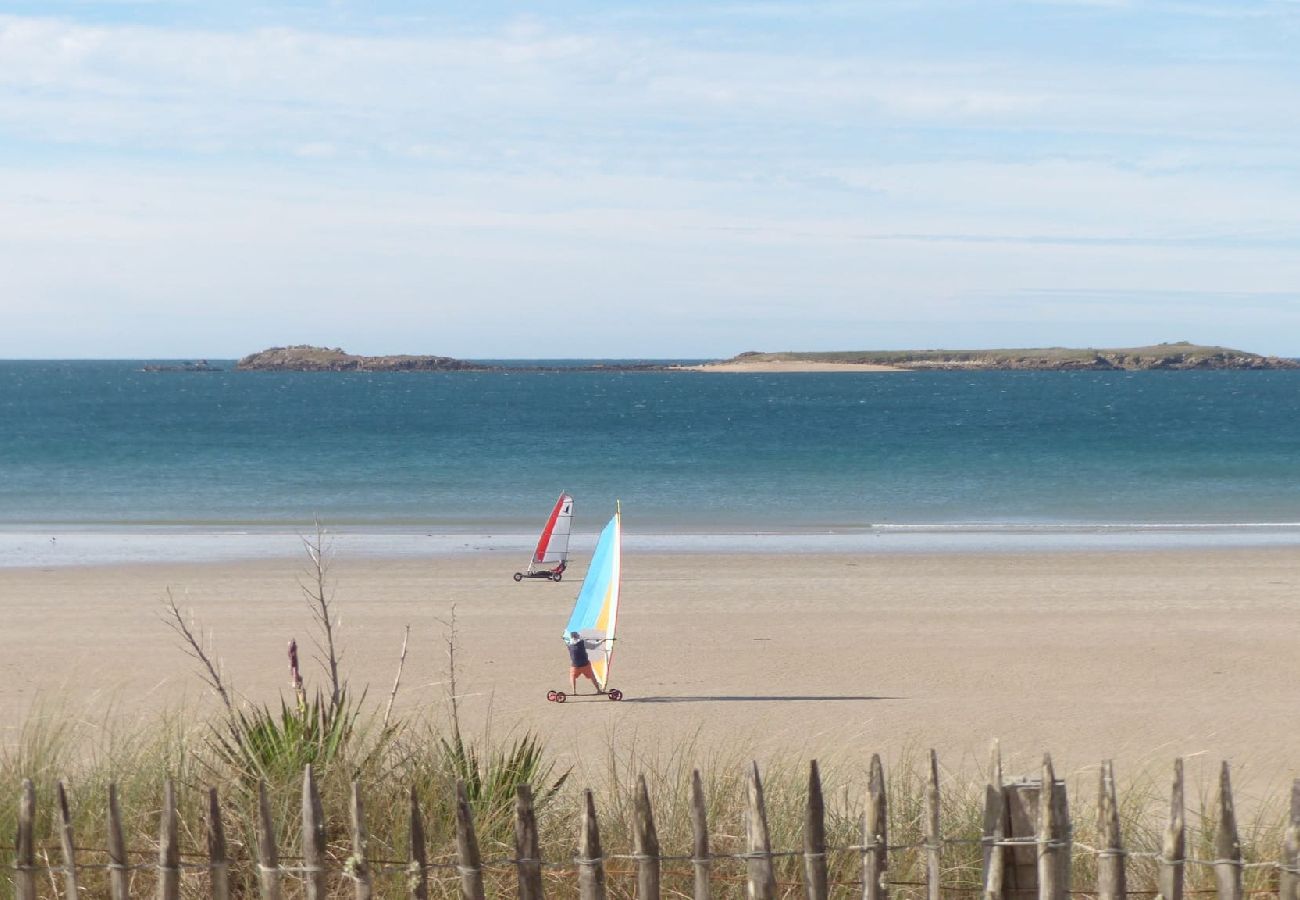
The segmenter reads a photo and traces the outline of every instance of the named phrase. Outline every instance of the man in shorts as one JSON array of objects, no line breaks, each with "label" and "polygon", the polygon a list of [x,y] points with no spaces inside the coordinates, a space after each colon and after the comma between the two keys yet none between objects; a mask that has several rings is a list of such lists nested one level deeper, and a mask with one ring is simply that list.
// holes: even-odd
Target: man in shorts
[{"label": "man in shorts", "polygon": [[594,672],[588,656],[588,649],[596,649],[604,640],[585,641],[576,631],[571,631],[567,644],[570,660],[570,675],[572,692],[576,694],[577,679],[581,674],[591,680],[595,686],[597,694],[605,694],[604,689],[597,679]]}]

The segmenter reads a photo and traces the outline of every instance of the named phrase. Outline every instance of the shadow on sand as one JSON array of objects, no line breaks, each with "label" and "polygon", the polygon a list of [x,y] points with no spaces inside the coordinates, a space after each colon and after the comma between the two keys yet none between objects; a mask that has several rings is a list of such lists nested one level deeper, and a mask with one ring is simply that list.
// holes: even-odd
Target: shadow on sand
[{"label": "shadow on sand", "polygon": [[673,696],[628,697],[624,703],[698,703],[721,702],[827,702],[901,700],[906,698],[887,696],[853,695],[685,695]]}]

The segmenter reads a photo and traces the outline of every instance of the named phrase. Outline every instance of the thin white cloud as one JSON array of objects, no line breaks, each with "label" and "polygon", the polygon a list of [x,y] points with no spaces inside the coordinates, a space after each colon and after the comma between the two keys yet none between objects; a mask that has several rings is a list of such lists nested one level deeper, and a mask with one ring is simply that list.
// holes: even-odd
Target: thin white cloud
[{"label": "thin white cloud", "polygon": [[864,134],[875,128],[942,127],[1225,136],[1244,130],[1278,141],[1296,127],[1284,117],[1296,85],[1251,67],[1121,66],[1105,70],[1037,61],[823,58],[755,50],[705,50],[638,35],[555,33],[534,25],[467,37],[349,37],[284,29],[223,33],[132,27],[91,27],[60,20],[0,17],[0,126],[29,140],[211,152],[230,150],[291,154],[304,144],[333,143],[340,152],[469,138],[491,157],[504,152],[501,145],[602,143],[659,122],[657,150],[670,153],[674,140],[691,156],[703,138],[726,142],[725,129],[767,126],[772,146],[794,130],[814,133],[833,127]]},{"label": "thin white cloud", "polygon": [[1013,0],[1025,6],[1072,7],[1097,10],[1110,10],[1131,13],[1169,15],[1180,17],[1218,19],[1262,19],[1288,17],[1297,12],[1295,0],[1247,0],[1232,3],[1218,2],[1177,2],[1173,0]]},{"label": "thin white cloud", "polygon": [[135,353],[239,354],[265,343],[317,339],[367,353],[398,349],[484,356],[534,353],[531,312],[542,307],[573,335],[572,352],[590,355],[708,355],[734,348],[834,342],[834,323],[932,320],[1022,322],[1037,305],[1046,320],[1093,322],[1101,309],[1133,324],[1151,316],[1161,291],[1252,301],[1245,318],[1267,334],[1266,315],[1286,309],[1300,280],[1300,180],[1292,151],[1300,132],[1294,113],[1295,69],[1251,60],[1204,65],[1125,59],[1098,66],[1085,60],[906,48],[891,55],[743,40],[714,45],[672,34],[547,24],[527,19],[479,31],[356,36],[282,28],[238,31],[87,25],[65,19],[0,16],[0,137],[9,136],[11,164],[0,175],[0,357],[24,353],[37,329],[62,322],[69,349],[45,355],[87,354],[131,316]]}]

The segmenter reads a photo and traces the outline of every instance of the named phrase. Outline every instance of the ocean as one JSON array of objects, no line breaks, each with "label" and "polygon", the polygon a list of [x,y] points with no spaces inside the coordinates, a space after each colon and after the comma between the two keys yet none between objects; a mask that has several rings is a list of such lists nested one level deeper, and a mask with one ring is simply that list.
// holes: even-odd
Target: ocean
[{"label": "ocean", "polygon": [[28,564],[59,545],[98,548],[64,555],[80,562],[127,558],[172,541],[182,555],[232,551],[243,539],[251,552],[320,523],[377,553],[473,547],[525,547],[561,489],[576,496],[577,530],[593,535],[621,498],[630,548],[638,532],[649,547],[832,548],[892,535],[999,534],[1253,534],[1261,541],[1294,540],[1300,531],[1300,371],[1120,372],[938,372],[887,374],[720,374],[576,371],[463,373],[245,373],[227,369],[217,373],[141,372],[142,361],[0,361],[0,564]]}]

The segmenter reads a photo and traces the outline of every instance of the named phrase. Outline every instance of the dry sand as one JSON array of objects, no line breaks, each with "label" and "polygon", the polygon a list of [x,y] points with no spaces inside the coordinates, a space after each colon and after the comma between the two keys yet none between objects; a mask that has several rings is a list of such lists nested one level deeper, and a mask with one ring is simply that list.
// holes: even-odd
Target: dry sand
[{"label": "dry sand", "polygon": [[901,372],[909,370],[894,366],[864,363],[845,363],[771,360],[773,361],[736,362],[734,361],[675,367],[687,371],[726,373],[796,373],[819,372]]},{"label": "dry sand", "polygon": [[[994,736],[1024,769],[1046,748],[1069,770],[1112,756],[1126,771],[1165,765],[1176,755],[1235,761],[1238,781],[1270,790],[1300,771],[1300,746],[1293,721],[1300,671],[1297,653],[1300,553],[1294,549],[1094,553],[715,556],[696,554],[626,557],[621,638],[613,682],[628,694],[623,703],[583,699],[560,706],[545,701],[545,690],[565,686],[567,658],[559,637],[586,562],[575,563],[564,583],[511,581],[514,557],[478,554],[415,561],[335,560],[333,576],[347,671],[377,699],[387,696],[404,624],[413,628],[401,703],[408,709],[440,710],[446,658],[438,621],[456,604],[466,717],[478,729],[490,713],[496,731],[537,727],[566,758],[606,747],[664,752],[694,738],[700,748],[762,760],[791,753],[859,763],[865,753],[935,746],[949,766],[974,765]],[[16,723],[38,694],[82,704],[117,701],[123,715],[149,715],[166,706],[212,704],[160,615],[167,588],[209,628],[230,679],[251,699],[272,699],[285,684],[285,644],[291,635],[306,647],[311,628],[297,589],[298,561],[0,571],[0,737],[11,742]],[[321,674],[303,660],[313,684]]]}]

